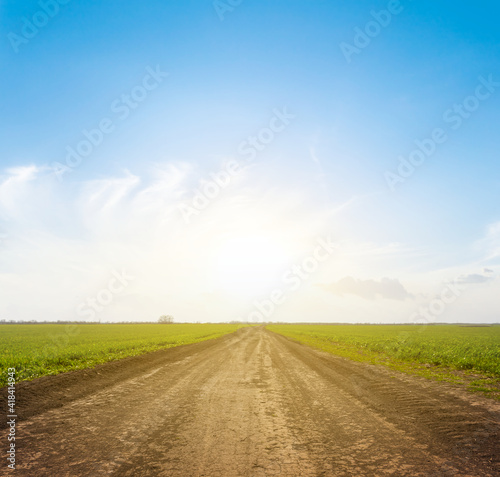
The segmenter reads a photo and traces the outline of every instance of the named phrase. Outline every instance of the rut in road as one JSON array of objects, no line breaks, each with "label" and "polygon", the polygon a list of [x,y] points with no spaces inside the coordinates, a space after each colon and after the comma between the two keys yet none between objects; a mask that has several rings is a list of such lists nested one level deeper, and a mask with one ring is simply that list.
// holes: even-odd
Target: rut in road
[{"label": "rut in road", "polygon": [[19,447],[17,475],[36,476],[268,476],[491,476],[500,475],[500,405],[449,386],[324,354],[267,331],[262,327],[251,327],[214,341],[211,345],[193,346],[177,359],[158,362],[151,368],[85,397],[68,401],[64,406],[35,413],[18,425]]}]

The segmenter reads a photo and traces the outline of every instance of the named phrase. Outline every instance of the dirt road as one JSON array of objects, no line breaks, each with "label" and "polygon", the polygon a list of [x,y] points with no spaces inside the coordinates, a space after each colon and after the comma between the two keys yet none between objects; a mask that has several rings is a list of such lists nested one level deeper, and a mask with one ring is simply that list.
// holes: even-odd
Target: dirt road
[{"label": "dirt road", "polygon": [[17,471],[13,474],[2,464],[0,475],[33,476],[230,476],[500,476],[500,405],[449,386],[411,377],[385,369],[353,362],[318,352],[260,328],[246,328],[219,339],[164,351],[103,366],[97,370],[47,378],[20,386],[19,393],[25,419],[18,423]]}]

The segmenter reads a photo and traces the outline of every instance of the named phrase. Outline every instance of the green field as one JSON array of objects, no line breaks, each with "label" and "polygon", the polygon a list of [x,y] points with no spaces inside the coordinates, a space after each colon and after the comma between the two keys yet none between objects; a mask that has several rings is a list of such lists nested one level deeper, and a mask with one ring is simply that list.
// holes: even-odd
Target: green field
[{"label": "green field", "polygon": [[268,330],[278,333],[315,348],[337,355],[360,361],[384,365],[407,372],[457,382],[467,382],[470,389],[496,394],[500,384],[500,326],[482,327],[473,327],[453,325],[432,325],[428,326],[402,325],[267,325]]},{"label": "green field", "polygon": [[235,331],[243,325],[223,324],[96,324],[70,325],[58,324],[16,325],[0,325],[0,367],[1,371],[0,386],[5,386],[7,381],[7,368],[16,368],[16,381],[28,380],[47,375],[51,375],[73,370],[87,368],[109,361],[157,350],[212,339]]}]

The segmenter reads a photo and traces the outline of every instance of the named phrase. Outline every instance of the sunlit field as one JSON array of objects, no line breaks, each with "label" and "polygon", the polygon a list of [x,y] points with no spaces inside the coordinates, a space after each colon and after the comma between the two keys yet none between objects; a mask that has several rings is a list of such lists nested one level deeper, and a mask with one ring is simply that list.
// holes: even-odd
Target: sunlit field
[{"label": "sunlit field", "polygon": [[0,327],[0,359],[1,379],[0,386],[6,385],[7,379],[6,368],[16,368],[17,381],[28,380],[47,375],[51,375],[72,370],[87,368],[110,361],[153,351],[212,339],[235,331],[243,325],[233,324],[96,324],[74,325],[52,324],[43,324],[39,325],[4,325]]},{"label": "sunlit field", "polygon": [[[466,371],[469,375],[476,374],[491,378],[498,383],[500,376],[500,326],[481,327],[450,325],[409,326],[401,325],[268,325],[268,329],[318,349],[359,361],[388,365],[396,368],[408,370],[408,365],[419,374],[430,374],[434,371]],[[486,383],[475,380],[471,386],[479,388]]]}]

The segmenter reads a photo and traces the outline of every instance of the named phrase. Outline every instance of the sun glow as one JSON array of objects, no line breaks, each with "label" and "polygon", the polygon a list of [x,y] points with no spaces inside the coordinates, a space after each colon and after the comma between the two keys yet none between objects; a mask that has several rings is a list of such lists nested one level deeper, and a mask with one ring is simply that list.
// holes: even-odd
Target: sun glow
[{"label": "sun glow", "polygon": [[290,252],[286,246],[274,237],[263,235],[249,235],[230,238],[223,242],[215,255],[214,271],[214,285],[224,291],[241,295],[254,296],[267,291],[274,286],[290,260]]}]

